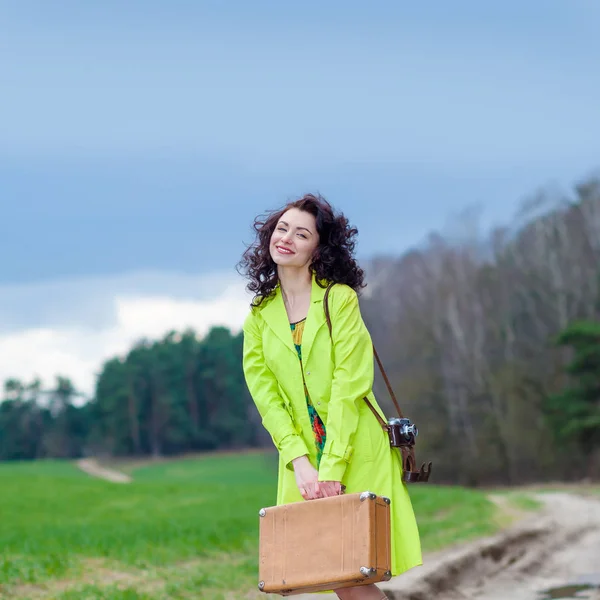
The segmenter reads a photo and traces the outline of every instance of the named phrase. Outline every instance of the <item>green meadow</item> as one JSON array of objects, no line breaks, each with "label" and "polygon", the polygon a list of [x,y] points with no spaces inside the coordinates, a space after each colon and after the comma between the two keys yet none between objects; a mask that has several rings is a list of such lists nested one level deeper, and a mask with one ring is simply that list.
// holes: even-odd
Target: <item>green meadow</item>
[{"label": "green meadow", "polygon": [[[63,600],[140,600],[209,598],[213,600],[267,598],[256,590],[257,572],[258,509],[275,503],[276,457],[271,454],[247,454],[197,457],[154,463],[121,465],[134,478],[131,484],[111,483],[88,476],[68,462],[0,463],[0,598],[41,598]],[[426,484],[410,487],[425,552],[479,536],[491,534],[501,525],[496,506],[480,491]]]}]

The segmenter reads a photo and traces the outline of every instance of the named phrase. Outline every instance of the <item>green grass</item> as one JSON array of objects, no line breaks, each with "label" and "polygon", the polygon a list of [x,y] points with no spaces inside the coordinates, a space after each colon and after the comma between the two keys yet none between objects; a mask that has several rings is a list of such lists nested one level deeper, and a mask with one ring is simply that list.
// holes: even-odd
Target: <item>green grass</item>
[{"label": "green grass", "polygon": [[[239,599],[256,590],[257,568],[258,508],[275,503],[276,463],[272,454],[215,456],[151,464],[130,468],[135,480],[130,484],[115,484],[91,478],[68,462],[0,463],[0,598],[54,598],[62,600],[140,600],[208,598],[212,600]],[[409,486],[425,551],[493,532],[496,527],[493,517],[495,509],[482,492],[454,487],[427,485]]]},{"label": "green grass", "polygon": [[444,487],[426,484],[422,486],[409,487],[415,513],[417,517],[423,550],[428,551],[437,550],[446,546],[478,537],[493,534],[497,529],[494,520],[495,507],[482,492],[458,487]]}]

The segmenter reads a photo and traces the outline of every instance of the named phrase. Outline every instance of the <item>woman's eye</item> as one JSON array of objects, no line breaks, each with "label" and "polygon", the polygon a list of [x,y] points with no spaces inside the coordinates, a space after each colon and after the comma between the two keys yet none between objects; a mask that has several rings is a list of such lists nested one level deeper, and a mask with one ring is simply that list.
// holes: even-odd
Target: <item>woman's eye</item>
[{"label": "woman's eye", "polygon": [[278,227],[278,231],[286,232],[284,231],[286,231],[285,228],[281,227]]},{"label": "woman's eye", "polygon": [[300,238],[301,237],[303,239],[307,239],[305,234],[298,234]]}]

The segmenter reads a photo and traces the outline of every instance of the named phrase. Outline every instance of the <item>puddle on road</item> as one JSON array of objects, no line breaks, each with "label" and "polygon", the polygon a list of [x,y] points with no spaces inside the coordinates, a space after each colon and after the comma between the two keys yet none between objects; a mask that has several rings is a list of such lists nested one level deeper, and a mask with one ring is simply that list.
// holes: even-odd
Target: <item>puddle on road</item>
[{"label": "puddle on road", "polygon": [[538,600],[570,599],[571,598],[583,600],[588,598],[592,598],[593,591],[600,589],[600,573],[592,575],[581,577],[576,581],[562,586],[544,590],[538,598]]},{"label": "puddle on road", "polygon": [[591,597],[588,594],[582,595],[581,592],[592,590],[596,587],[588,584],[582,584],[578,585],[568,585],[543,591],[543,596],[541,596],[540,600],[547,600],[575,598],[583,599]]}]

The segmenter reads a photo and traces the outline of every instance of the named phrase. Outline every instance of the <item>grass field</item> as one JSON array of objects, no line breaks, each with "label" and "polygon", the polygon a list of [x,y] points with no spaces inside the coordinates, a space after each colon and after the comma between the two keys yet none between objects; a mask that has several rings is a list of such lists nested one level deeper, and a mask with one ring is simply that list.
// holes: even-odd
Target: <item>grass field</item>
[{"label": "grass field", "polygon": [[[275,499],[276,463],[272,454],[251,454],[196,458],[148,465],[130,465],[128,469],[135,479],[131,484],[115,484],[89,477],[68,462],[0,463],[0,598],[41,598],[63,600],[142,600],[207,598],[221,600],[266,597],[256,592],[257,572],[256,561],[259,507],[272,505]],[[481,491],[427,485],[410,487],[425,551],[437,549],[454,542],[492,533],[499,526],[494,516],[495,507]]]}]

